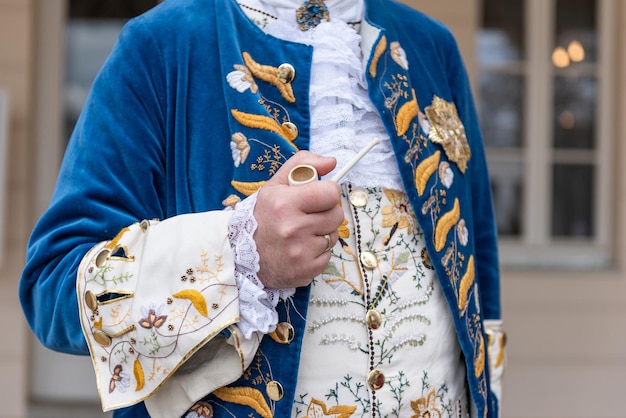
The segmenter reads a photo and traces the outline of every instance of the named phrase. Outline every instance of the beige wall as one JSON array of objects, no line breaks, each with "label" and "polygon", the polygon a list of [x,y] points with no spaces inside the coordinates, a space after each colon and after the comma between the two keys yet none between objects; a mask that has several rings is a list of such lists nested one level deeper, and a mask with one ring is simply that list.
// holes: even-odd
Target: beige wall
[{"label": "beige wall", "polygon": [[8,143],[6,165],[0,168],[7,176],[5,210],[5,235],[1,237],[5,250],[0,268],[0,318],[3,330],[0,342],[0,417],[24,417],[26,408],[26,367],[28,355],[27,333],[17,299],[17,282],[23,262],[23,249],[26,244],[26,232],[30,225],[29,207],[31,186],[29,173],[32,168],[29,158],[32,120],[33,28],[31,0],[0,0],[0,88],[8,91],[10,102]]},{"label": "beige wall", "polygon": [[[504,316],[509,336],[509,359],[503,416],[507,418],[625,418],[626,408],[622,404],[626,372],[626,260],[625,251],[626,221],[618,215],[615,225],[615,267],[609,271],[586,271],[552,272],[530,268],[520,271],[503,270],[503,300]],[[0,270],[0,316],[5,327],[0,346],[0,418],[26,417],[30,352],[33,345],[16,298],[17,284],[28,234],[37,212],[49,194],[58,156],[53,154],[56,144],[47,144],[44,133],[60,129],[55,114],[58,83],[35,84],[35,66],[51,75],[50,80],[59,80],[61,49],[44,49],[35,54],[36,29],[58,31],[53,28],[45,29],[48,24],[55,26],[64,0],[0,0],[0,88],[9,89],[11,103],[8,165],[1,168],[8,171],[6,218],[6,235],[2,237],[6,251]],[[449,25],[457,37],[471,75],[473,67],[473,48],[477,0],[405,0]],[[626,154],[626,141],[615,140],[615,168],[614,213],[621,214],[626,210],[626,165],[619,160]],[[626,44],[622,43],[614,53],[618,58],[616,87],[619,99],[615,106],[615,115],[624,114],[626,108]],[[618,0],[620,7],[616,19],[626,23],[626,4]],[[35,6],[46,8],[43,21],[35,23]],[[626,135],[626,120],[618,122],[616,139]],[[622,29],[617,39],[626,39],[626,25],[617,25]],[[46,112],[37,113],[34,103],[45,104]],[[47,52],[53,55],[37,63]],[[46,40],[54,44],[60,40]]]}]

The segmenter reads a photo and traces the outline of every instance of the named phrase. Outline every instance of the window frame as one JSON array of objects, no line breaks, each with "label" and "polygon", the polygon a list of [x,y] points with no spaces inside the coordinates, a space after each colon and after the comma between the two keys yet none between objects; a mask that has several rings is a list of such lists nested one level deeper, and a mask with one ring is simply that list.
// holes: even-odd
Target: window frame
[{"label": "window frame", "polygon": [[[520,236],[503,236],[499,237],[501,264],[507,268],[525,268],[594,269],[611,267],[613,262],[611,222],[614,200],[611,196],[614,186],[612,149],[617,120],[611,116],[610,110],[614,108],[616,97],[612,84],[615,76],[616,26],[617,0],[597,0],[598,58],[592,69],[584,73],[594,75],[598,84],[598,96],[596,112],[595,147],[590,150],[555,150],[553,143],[553,109],[554,76],[558,73],[553,66],[550,58],[554,47],[556,0],[525,0],[524,32],[525,54],[523,60],[517,63],[497,64],[488,66],[476,61],[479,74],[485,71],[523,76],[525,81],[523,112],[523,145],[518,149],[501,149],[494,147],[485,147],[489,163],[521,162],[523,166],[522,214],[521,221],[523,226]],[[590,163],[594,170],[594,187],[593,236],[589,238],[557,237],[551,236],[552,169],[555,162]]]}]

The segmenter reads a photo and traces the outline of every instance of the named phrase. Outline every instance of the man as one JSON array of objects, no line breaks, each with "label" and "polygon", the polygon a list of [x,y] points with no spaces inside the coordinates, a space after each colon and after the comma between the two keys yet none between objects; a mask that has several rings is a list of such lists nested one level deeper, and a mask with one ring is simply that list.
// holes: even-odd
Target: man
[{"label": "man", "polygon": [[[501,331],[496,237],[485,157],[465,71],[451,34],[441,24],[401,4],[385,0],[311,0],[303,3],[295,0],[170,0],[129,22],[95,82],[69,145],[51,205],[33,231],[20,290],[25,314],[38,337],[52,349],[92,356],[104,410],[116,409],[115,417],[310,416],[497,416],[499,387],[490,383],[501,374],[503,335]],[[382,141],[338,183],[327,179],[375,137]],[[313,165],[323,180],[296,187],[288,186],[289,171],[300,164]]]}]

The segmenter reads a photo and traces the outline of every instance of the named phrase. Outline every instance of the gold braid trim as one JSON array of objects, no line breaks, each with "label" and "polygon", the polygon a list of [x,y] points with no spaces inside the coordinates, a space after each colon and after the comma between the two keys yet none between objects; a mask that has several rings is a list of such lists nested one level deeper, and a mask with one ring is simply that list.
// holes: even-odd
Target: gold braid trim
[{"label": "gold braid trim", "polygon": [[237,122],[249,128],[261,129],[277,133],[290,142],[293,142],[297,136],[297,132],[283,125],[278,124],[273,118],[266,116],[247,113],[232,109],[231,113]]},{"label": "gold braid trim", "polygon": [[412,100],[407,102],[402,105],[398,112],[396,116],[396,127],[398,136],[402,136],[408,131],[411,121],[419,114],[419,110],[418,103],[416,99],[414,89],[412,89]]},{"label": "gold braid trim", "polygon": [[460,217],[460,206],[458,198],[455,198],[454,204],[452,209],[441,217],[437,222],[435,230],[435,248],[438,252],[443,249],[446,243],[447,236],[450,230],[458,221]]},{"label": "gold braid trim", "polygon": [[422,196],[425,191],[426,185],[429,179],[432,175],[437,169],[440,159],[440,155],[441,153],[438,149],[436,152],[421,162],[416,168],[414,177],[415,179],[416,187],[419,196]]},{"label": "gold braid trim", "polygon": [[295,103],[296,101],[291,82],[282,82],[278,76],[278,68],[257,63],[247,52],[243,52],[242,54],[245,64],[253,75],[253,76],[274,86],[279,90],[284,99],[291,103]]},{"label": "gold braid trim", "polygon": [[387,41],[386,36],[383,35],[380,40],[375,49],[372,60],[369,67],[369,72],[371,77],[376,77],[378,61],[386,49],[387,47]]}]

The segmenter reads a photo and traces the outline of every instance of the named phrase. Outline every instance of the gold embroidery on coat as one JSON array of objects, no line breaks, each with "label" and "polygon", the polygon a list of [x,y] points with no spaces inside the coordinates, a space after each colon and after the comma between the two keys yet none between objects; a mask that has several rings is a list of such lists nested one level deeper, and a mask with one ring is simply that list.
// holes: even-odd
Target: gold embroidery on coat
[{"label": "gold embroidery on coat", "polygon": [[455,198],[454,204],[452,209],[441,217],[436,223],[435,232],[435,249],[440,252],[444,247],[446,243],[446,239],[448,234],[450,230],[458,221],[460,217],[460,206],[458,198]]},{"label": "gold embroidery on coat", "polygon": [[467,267],[467,271],[463,276],[460,283],[459,292],[458,306],[462,315],[464,313],[467,306],[468,301],[468,297],[472,284],[473,286],[475,275],[474,260],[474,256],[470,255]]},{"label": "gold embroidery on coat", "polygon": [[241,193],[245,196],[249,196],[253,194],[261,188],[267,181],[253,182],[244,182],[233,180],[232,179],[231,184],[235,190]]},{"label": "gold embroidery on coat", "polygon": [[431,105],[424,110],[429,119],[430,124],[429,139],[433,142],[442,145],[448,158],[452,161],[456,163],[462,173],[464,173],[467,167],[467,163],[471,156],[471,153],[466,135],[465,129],[458,115],[456,106],[452,103],[435,96]]},{"label": "gold embroidery on coat", "polygon": [[236,168],[240,164],[245,162],[251,148],[249,143],[245,135],[240,132],[235,132],[231,137],[231,149]]},{"label": "gold embroidery on coat", "polygon": [[247,52],[243,52],[243,58],[246,65],[254,76],[272,85],[277,88],[285,100],[291,103],[295,103],[296,101],[292,86],[290,81],[286,82],[286,80],[281,81],[278,68],[257,63]]},{"label": "gold embroidery on coat", "polygon": [[232,109],[231,113],[237,122],[249,128],[261,129],[277,133],[287,140],[292,143],[296,139],[297,133],[288,125],[280,125],[277,121],[270,117],[266,116],[247,113]]},{"label": "gold embroidery on coat", "polygon": [[418,116],[419,112],[419,107],[416,99],[415,92],[412,88],[412,98],[409,102],[404,103],[398,111],[396,117],[396,126],[398,137],[403,135],[408,131],[411,122],[414,118]]},{"label": "gold embroidery on coat", "polygon": [[378,61],[386,49],[387,47],[387,41],[386,36],[383,35],[380,40],[375,49],[369,68],[369,72],[371,77],[376,77]]},{"label": "gold embroidery on coat", "polygon": [[270,408],[259,390],[249,387],[223,387],[215,390],[213,393],[216,397],[226,402],[234,403],[235,404],[249,406],[263,418],[272,418],[273,416]]},{"label": "gold embroidery on coat", "polygon": [[415,178],[416,188],[420,197],[424,194],[426,187],[428,181],[432,175],[436,170],[439,163],[440,157],[440,151],[436,151],[436,152],[421,162],[417,167],[415,171]]},{"label": "gold embroidery on coat", "polygon": [[241,201],[241,198],[236,195],[232,194],[222,201],[222,205],[225,207],[229,207],[233,209],[234,209],[237,204]]},{"label": "gold embroidery on coat", "polygon": [[478,352],[475,359],[474,366],[474,371],[477,378],[483,374],[485,365],[485,349],[484,338],[481,333],[478,335],[479,343]]}]

